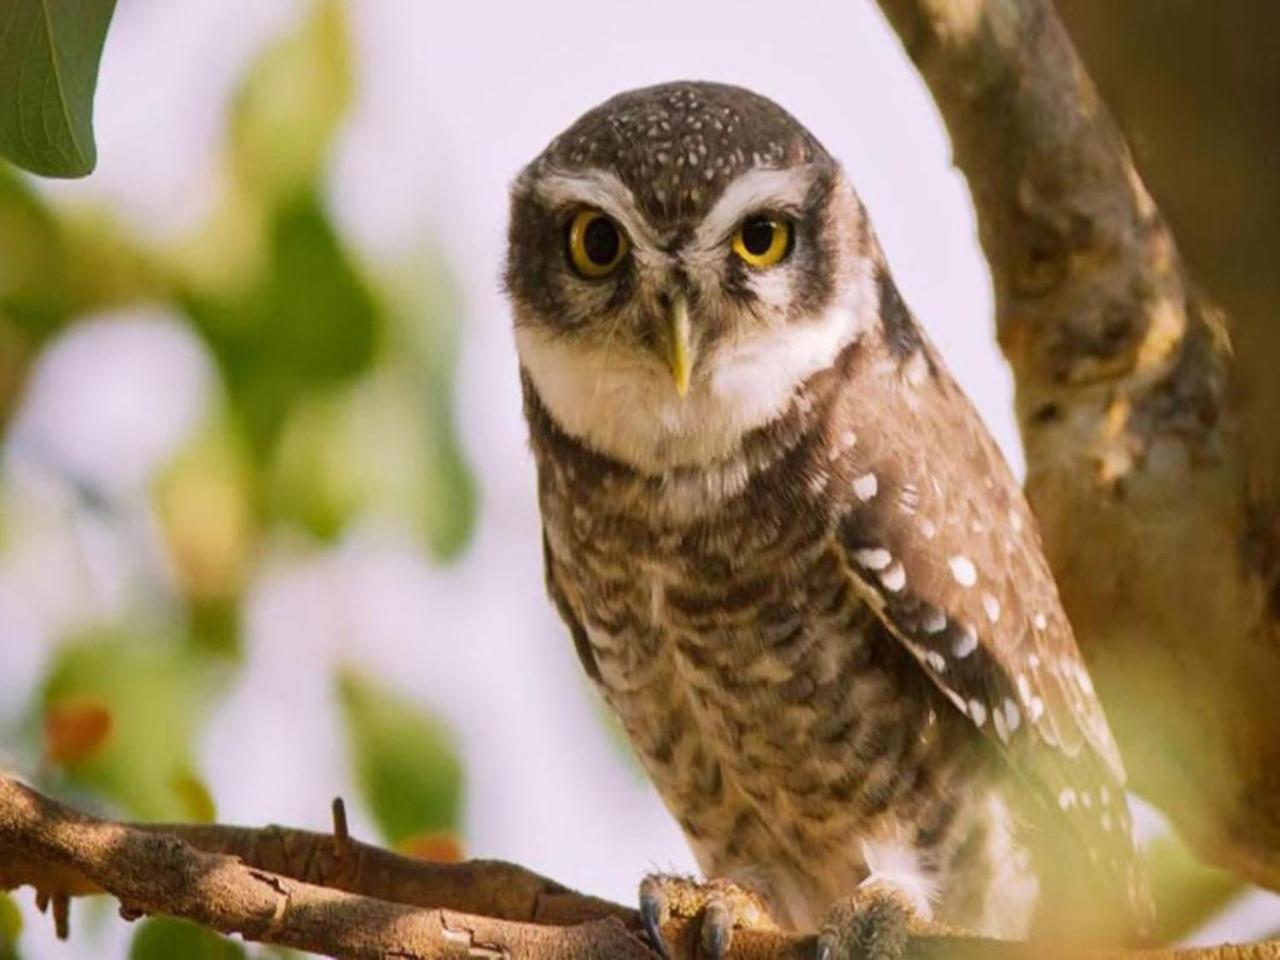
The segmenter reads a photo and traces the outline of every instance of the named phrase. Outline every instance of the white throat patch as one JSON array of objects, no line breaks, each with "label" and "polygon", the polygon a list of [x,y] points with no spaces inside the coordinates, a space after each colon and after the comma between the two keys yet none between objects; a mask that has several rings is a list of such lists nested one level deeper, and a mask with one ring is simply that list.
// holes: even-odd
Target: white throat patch
[{"label": "white throat patch", "polygon": [[657,356],[641,356],[570,340],[540,326],[516,325],[516,343],[521,362],[545,408],[561,428],[596,451],[620,460],[648,474],[659,475],[675,467],[707,465],[730,455],[745,434],[774,420],[786,411],[798,387],[814,374],[830,366],[846,346],[870,325],[875,307],[873,285],[868,276],[851,283],[851,293],[837,306],[813,319],[750,334],[721,345],[698,359],[693,381],[685,398],[677,396],[670,372]]}]

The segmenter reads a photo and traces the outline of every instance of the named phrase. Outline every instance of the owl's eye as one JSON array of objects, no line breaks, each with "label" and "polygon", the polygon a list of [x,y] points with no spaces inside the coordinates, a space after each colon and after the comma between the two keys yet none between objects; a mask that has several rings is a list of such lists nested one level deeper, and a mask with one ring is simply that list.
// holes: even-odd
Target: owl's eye
[{"label": "owl's eye", "polygon": [[786,257],[792,248],[793,227],[789,221],[766,215],[759,215],[748,218],[740,225],[732,239],[732,251],[750,266],[761,269],[774,266]]},{"label": "owl's eye", "polygon": [[567,237],[568,256],[573,267],[581,276],[591,279],[599,279],[609,275],[619,266],[628,249],[628,241],[613,220],[597,210],[587,209],[577,213],[569,225]]}]

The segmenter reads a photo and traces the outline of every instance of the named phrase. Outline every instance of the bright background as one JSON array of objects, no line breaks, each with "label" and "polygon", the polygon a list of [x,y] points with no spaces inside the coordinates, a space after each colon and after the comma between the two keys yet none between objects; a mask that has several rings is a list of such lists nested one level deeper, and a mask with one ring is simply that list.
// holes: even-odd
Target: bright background
[{"label": "bright background", "polygon": [[[783,103],[842,159],[868,206],[903,291],[1014,463],[1020,465],[1008,374],[993,343],[991,294],[967,193],[924,87],[871,0],[747,0],[426,4],[402,0],[364,0],[345,9],[288,0],[121,0],[108,40],[96,102],[100,166],[87,181],[35,185],[77,246],[76,265],[97,276],[74,323],[49,332],[9,425],[0,466],[0,763],[96,810],[132,817],[207,817],[251,824],[274,822],[325,829],[331,796],[345,795],[358,836],[419,846],[457,836],[469,855],[511,859],[590,892],[627,901],[645,871],[694,868],[682,837],[597,706],[543,590],[538,519],[508,314],[499,287],[509,183],[520,167],[581,112],[624,88],[684,77],[745,84]],[[365,341],[318,323],[315,337],[335,336],[337,360],[304,370],[287,404],[272,394],[273,375],[205,334],[260,318],[239,301],[262,260],[263,225],[306,194],[305,223],[323,222],[374,301]],[[58,946],[22,891],[24,958],[126,956],[133,931],[102,906],[75,905],[71,943]],[[114,714],[108,743],[53,761],[48,712],[70,702],[73,719],[88,701]],[[1275,898],[1247,897],[1195,938],[1205,942],[1262,936],[1278,915]],[[284,364],[310,350],[306,267],[281,287],[298,309],[289,336],[261,348]],[[377,796],[379,763],[433,811],[422,823]],[[173,769],[119,755],[130,722],[158,736]],[[225,304],[197,319],[175,306],[174,288]],[[431,775],[450,785],[461,767],[462,802],[434,797]],[[166,705],[131,722],[129,700],[153,695]],[[101,679],[118,663],[141,665],[118,682]]]}]

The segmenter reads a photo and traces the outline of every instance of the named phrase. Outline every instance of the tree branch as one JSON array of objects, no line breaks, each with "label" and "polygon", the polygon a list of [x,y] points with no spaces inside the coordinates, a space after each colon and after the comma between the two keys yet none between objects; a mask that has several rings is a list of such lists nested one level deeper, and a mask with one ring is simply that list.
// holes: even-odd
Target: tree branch
[{"label": "tree branch", "polygon": [[[451,865],[420,862],[344,837],[276,827],[261,829],[188,825],[126,825],[84,815],[0,774],[0,890],[29,885],[64,918],[68,897],[105,892],[120,900],[122,915],[164,914],[184,918],[221,933],[342,958],[396,957],[405,960],[474,957],[652,960],[635,910],[577,893],[521,867],[490,860]],[[1042,947],[973,938],[914,937],[907,960],[1044,960],[1052,956]],[[811,960],[814,937],[773,931],[740,931],[734,938],[730,960]],[[1256,960],[1280,956],[1280,944],[1181,951],[1059,952],[1058,956],[1144,960]],[[663,930],[679,956],[690,956],[696,932],[690,921],[675,918]]]},{"label": "tree branch", "polygon": [[1280,890],[1280,697],[1280,590],[1269,596],[1280,575],[1280,504],[1250,495],[1251,456],[1228,396],[1229,354],[1223,320],[1189,282],[1176,243],[1133,165],[1129,152],[1079,60],[1050,0],[880,0],[880,4],[922,74],[950,131],[957,165],[969,181],[996,292],[998,338],[1016,376],[1018,413],[1027,459],[1027,488],[1063,598],[1124,755],[1134,788],[1162,808],[1203,858]]}]

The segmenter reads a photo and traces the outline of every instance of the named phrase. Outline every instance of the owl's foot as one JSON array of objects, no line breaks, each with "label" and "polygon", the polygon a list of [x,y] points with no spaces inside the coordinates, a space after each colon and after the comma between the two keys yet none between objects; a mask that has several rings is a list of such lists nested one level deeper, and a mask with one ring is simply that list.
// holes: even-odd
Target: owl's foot
[{"label": "owl's foot", "polygon": [[701,946],[701,954],[714,960],[722,960],[728,953],[734,930],[742,928],[771,929],[775,926],[760,896],[728,880],[716,879],[702,883],[690,878],[671,875],[650,875],[640,885],[640,911],[647,935],[653,947],[664,960],[671,960],[672,955],[661,933],[661,926],[672,918],[696,919],[696,942]]},{"label": "owl's foot", "polygon": [[819,931],[815,960],[899,960],[904,954],[911,934],[942,932],[942,928],[926,917],[927,905],[922,909],[907,892],[893,884],[873,880],[860,886],[853,895],[836,903],[828,913]]}]

